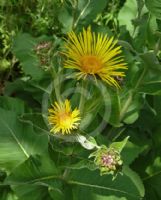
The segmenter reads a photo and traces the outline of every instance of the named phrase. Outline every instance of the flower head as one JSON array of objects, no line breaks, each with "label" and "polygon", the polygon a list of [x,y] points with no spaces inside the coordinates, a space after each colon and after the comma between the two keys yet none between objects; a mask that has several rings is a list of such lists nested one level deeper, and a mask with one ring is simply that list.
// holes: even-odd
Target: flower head
[{"label": "flower head", "polygon": [[108,148],[104,146],[100,146],[102,147],[90,155],[90,157],[95,157],[94,161],[96,165],[97,166],[99,167],[101,174],[101,175],[106,174],[113,174],[111,175],[117,174],[118,171],[122,164],[122,159],[121,161],[120,153],[116,150],[112,148]]},{"label": "flower head", "polygon": [[54,133],[70,134],[73,129],[77,129],[79,124],[80,118],[80,112],[76,107],[72,112],[71,108],[70,101],[66,99],[65,102],[61,103],[55,102],[54,105],[51,106],[53,107],[48,110],[49,112],[48,120],[52,127],[50,131]]},{"label": "flower head", "polygon": [[83,29],[83,32],[76,35],[73,31],[68,34],[69,40],[68,39],[65,46],[65,50],[64,52],[67,57],[67,59],[65,62],[65,66],[66,68],[70,68],[78,70],[77,75],[78,79],[87,77],[87,75],[93,75],[95,79],[99,77],[109,85],[113,85],[119,88],[119,84],[115,78],[117,76],[121,77],[125,76],[124,72],[121,70],[127,69],[126,63],[125,62],[121,55],[120,57],[121,50],[121,46],[116,46],[117,42],[113,37],[109,38],[108,36],[101,33],[95,34],[97,33],[91,32],[91,28],[89,26],[87,30]]}]

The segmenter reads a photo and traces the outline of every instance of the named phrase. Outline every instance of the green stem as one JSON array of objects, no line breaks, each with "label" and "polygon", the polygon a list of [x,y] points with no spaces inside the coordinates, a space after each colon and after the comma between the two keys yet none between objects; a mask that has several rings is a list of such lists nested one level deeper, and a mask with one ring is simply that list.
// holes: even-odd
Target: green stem
[{"label": "green stem", "polygon": [[78,4],[78,0],[74,0],[73,3],[73,18],[72,29],[73,31],[76,27],[75,26],[76,17]]},{"label": "green stem", "polygon": [[82,114],[83,114],[85,101],[85,95],[87,87],[87,82],[86,81],[82,81],[82,85],[80,93],[81,96],[80,97],[79,109],[81,113]]},{"label": "green stem", "polygon": [[63,101],[62,100],[60,92],[60,81],[58,77],[59,77],[54,68],[55,67],[51,67],[51,73],[53,80],[53,85],[56,97],[57,101],[59,102]]},{"label": "green stem", "polygon": [[85,6],[82,10],[74,24],[73,27],[75,29],[79,21],[87,9],[91,1],[92,0],[88,0],[87,4]]}]

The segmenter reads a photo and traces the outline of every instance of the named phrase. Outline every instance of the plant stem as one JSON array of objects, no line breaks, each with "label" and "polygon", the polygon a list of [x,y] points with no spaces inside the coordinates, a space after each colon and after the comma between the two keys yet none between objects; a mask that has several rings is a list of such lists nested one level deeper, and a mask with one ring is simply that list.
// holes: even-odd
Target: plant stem
[{"label": "plant stem", "polygon": [[80,97],[79,109],[82,115],[84,108],[85,101],[85,97],[87,86],[87,82],[83,80],[82,83],[82,85],[80,93],[81,96]]},{"label": "plant stem", "polygon": [[51,73],[53,80],[53,85],[56,97],[57,101],[60,102],[62,101],[60,91],[60,82],[59,77],[54,68],[55,67],[51,67]]}]

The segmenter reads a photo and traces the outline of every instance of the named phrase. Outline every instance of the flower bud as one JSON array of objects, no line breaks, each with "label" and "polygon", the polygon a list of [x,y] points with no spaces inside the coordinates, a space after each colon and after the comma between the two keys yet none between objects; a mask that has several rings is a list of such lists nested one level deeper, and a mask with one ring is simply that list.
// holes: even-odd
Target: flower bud
[{"label": "flower bud", "polygon": [[111,175],[118,174],[116,173],[120,170],[123,163],[121,159],[120,153],[116,150],[113,148],[108,148],[105,146],[101,146],[98,150],[91,154],[90,157],[95,157],[94,161],[96,165],[97,165],[100,170],[101,175],[106,174],[113,174]]}]

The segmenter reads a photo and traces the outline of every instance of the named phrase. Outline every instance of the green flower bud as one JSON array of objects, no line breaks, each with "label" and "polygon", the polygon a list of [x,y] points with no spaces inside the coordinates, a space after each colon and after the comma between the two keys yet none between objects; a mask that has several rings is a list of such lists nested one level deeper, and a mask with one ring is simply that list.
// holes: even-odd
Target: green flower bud
[{"label": "green flower bud", "polygon": [[97,166],[100,170],[100,173],[101,175],[106,174],[113,174],[111,175],[118,174],[116,173],[120,170],[123,163],[121,159],[120,153],[116,150],[113,148],[108,148],[105,146],[101,146],[98,150],[91,154],[90,157],[95,157],[94,161]]}]

